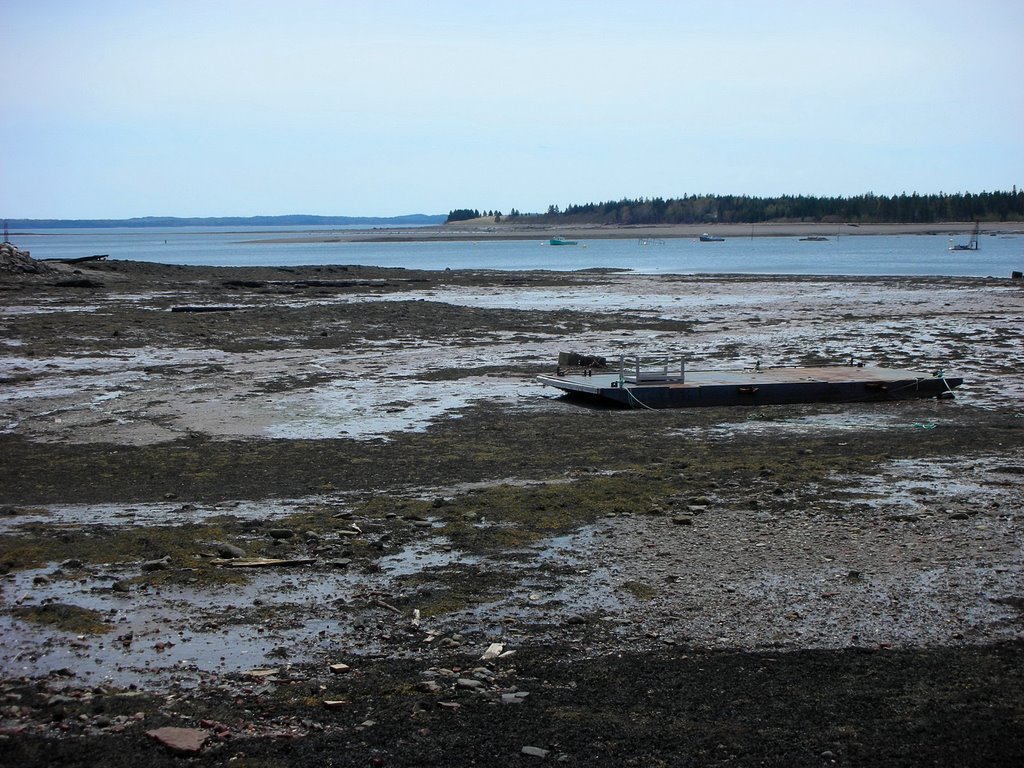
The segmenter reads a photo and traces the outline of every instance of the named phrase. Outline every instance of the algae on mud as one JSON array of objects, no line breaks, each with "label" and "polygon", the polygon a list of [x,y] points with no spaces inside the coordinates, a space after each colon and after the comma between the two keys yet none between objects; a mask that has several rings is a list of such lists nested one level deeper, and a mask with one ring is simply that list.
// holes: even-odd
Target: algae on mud
[{"label": "algae on mud", "polygon": [[99,612],[73,605],[62,603],[52,602],[41,605],[21,606],[13,608],[11,614],[20,619],[53,627],[65,632],[99,634],[109,632],[112,628],[104,622]]}]

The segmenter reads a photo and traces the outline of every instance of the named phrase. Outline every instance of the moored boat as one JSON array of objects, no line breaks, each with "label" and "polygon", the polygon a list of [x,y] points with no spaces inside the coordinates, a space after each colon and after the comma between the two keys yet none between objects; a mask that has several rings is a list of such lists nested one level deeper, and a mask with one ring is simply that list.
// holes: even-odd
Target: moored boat
[{"label": "moored boat", "polygon": [[974,229],[967,244],[953,243],[952,238],[948,247],[948,251],[974,251],[979,249],[978,237],[980,232],[980,222],[976,222]]},{"label": "moored boat", "polygon": [[549,240],[549,245],[554,246],[573,246],[578,244],[578,241],[574,240],[570,240],[559,237],[554,237]]},{"label": "moored boat", "polygon": [[708,233],[704,233],[699,236],[699,242],[724,242],[725,238],[724,237],[712,235]]}]

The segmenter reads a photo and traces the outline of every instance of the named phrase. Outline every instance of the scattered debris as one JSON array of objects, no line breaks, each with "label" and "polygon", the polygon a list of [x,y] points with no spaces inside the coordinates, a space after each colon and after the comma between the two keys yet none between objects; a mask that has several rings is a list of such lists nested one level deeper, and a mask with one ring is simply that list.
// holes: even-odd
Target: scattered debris
[{"label": "scattered debris", "polygon": [[396,614],[401,615],[402,611],[388,603],[382,599],[378,599],[374,601],[377,605],[390,611]]},{"label": "scattered debris", "polygon": [[280,674],[280,669],[276,668],[255,668],[248,670],[244,673],[246,676],[258,678],[268,678]]},{"label": "scattered debris", "polygon": [[503,653],[504,649],[503,644],[497,643],[491,643],[484,653],[481,657],[482,660],[492,660],[499,657]]}]

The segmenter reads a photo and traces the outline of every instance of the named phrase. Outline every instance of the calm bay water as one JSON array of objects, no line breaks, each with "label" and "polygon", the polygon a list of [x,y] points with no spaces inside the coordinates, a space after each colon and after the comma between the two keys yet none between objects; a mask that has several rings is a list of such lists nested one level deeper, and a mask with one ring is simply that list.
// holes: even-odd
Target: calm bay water
[{"label": "calm bay water", "polygon": [[984,276],[1009,277],[1012,271],[1024,270],[1024,235],[982,236],[979,251],[949,251],[947,235],[861,236],[830,237],[827,241],[807,242],[794,237],[730,238],[723,242],[702,243],[694,239],[668,239],[645,245],[635,239],[581,240],[579,246],[549,246],[546,240],[457,242],[358,243],[261,243],[256,240],[337,232],[341,228],[262,228],[247,230],[238,227],[181,229],[91,229],[41,230],[35,233],[12,233],[10,241],[39,259],[109,254],[111,259],[126,259],[171,264],[217,266],[281,266],[351,264],[419,269],[574,270],[593,268],[618,268],[644,273],[718,273],[831,275]]}]

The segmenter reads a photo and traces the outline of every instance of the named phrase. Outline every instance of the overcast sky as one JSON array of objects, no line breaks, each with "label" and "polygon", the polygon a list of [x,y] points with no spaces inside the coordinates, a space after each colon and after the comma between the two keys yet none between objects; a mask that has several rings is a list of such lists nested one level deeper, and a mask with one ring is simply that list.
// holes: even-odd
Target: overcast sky
[{"label": "overcast sky", "polygon": [[316,0],[0,0],[0,218],[118,218],[147,215],[202,216],[279,214],[374,215],[445,213],[454,208],[541,211],[552,205],[687,194],[826,195],[975,192],[1024,186],[1024,4],[1018,0],[885,0],[604,2]]}]

